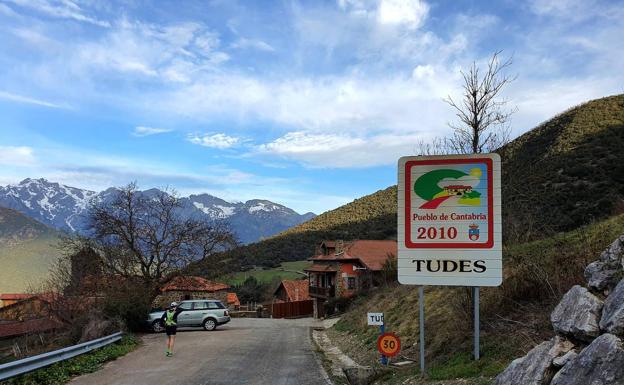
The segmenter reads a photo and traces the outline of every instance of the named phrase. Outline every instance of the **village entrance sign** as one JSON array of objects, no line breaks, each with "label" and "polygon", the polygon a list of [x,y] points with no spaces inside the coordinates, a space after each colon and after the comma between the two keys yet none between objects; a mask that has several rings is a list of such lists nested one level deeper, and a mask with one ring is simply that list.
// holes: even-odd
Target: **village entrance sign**
[{"label": "village entrance sign", "polygon": [[501,208],[501,162],[498,154],[463,155],[402,157],[398,163],[398,279],[401,284],[420,285],[420,332],[421,369],[424,373],[424,285],[465,286],[473,287],[475,311],[475,359],[479,359],[479,286],[499,286],[502,282],[502,231]]}]

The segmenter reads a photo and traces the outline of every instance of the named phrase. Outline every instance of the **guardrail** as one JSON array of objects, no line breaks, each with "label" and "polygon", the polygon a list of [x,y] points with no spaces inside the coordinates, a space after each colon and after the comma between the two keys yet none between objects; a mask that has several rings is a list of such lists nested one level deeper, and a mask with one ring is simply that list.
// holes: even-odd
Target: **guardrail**
[{"label": "guardrail", "polygon": [[34,356],[0,365],[0,381],[16,376],[27,373],[34,370],[48,366],[54,363],[62,361],[110,344],[120,340],[123,334],[119,332],[114,334],[87,342],[46,353]]}]

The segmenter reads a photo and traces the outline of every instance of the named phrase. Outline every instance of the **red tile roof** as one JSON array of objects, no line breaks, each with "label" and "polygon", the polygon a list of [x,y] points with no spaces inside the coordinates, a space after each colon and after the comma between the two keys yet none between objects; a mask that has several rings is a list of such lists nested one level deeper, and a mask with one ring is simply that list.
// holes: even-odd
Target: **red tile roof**
[{"label": "red tile roof", "polygon": [[[345,242],[343,252],[338,255],[333,254],[316,256],[311,259],[314,261],[343,261],[356,259],[361,261],[361,263],[371,270],[377,271],[381,270],[384,264],[390,255],[397,257],[397,242],[393,240],[358,240],[350,242]],[[309,271],[316,271],[318,270],[305,269]]]},{"label": "red tile roof", "polygon": [[19,336],[27,334],[43,332],[59,328],[63,324],[48,318],[43,319],[36,319],[19,322],[14,322],[0,323],[0,339]]},{"label": "red tile roof", "polygon": [[336,272],[337,270],[336,268],[330,265],[318,264],[316,264],[316,263],[305,269],[303,270],[305,271],[318,272]]},{"label": "red tile roof", "polygon": [[291,301],[300,301],[312,299],[309,296],[309,284],[308,280],[283,280],[280,285],[280,287],[284,287],[287,297]]},{"label": "red tile roof", "polygon": [[236,293],[227,293],[227,304],[229,305],[240,306],[240,302],[238,298]]},{"label": "red tile roof", "polygon": [[230,289],[231,287],[225,284],[208,280],[202,277],[192,276],[177,276],[172,279],[165,285],[161,289],[162,292],[169,291],[192,291],[213,292]]},{"label": "red tile roof", "polygon": [[7,293],[5,294],[0,294],[0,300],[22,300],[31,298],[35,296],[34,294],[27,294],[17,293],[9,294],[11,293]]}]

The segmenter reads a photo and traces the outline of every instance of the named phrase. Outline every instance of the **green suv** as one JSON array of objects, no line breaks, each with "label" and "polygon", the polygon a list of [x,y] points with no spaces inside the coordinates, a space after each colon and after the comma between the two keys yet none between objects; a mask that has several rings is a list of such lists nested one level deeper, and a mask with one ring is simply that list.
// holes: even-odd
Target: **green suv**
[{"label": "green suv", "polygon": [[[229,311],[219,300],[211,300],[204,299],[200,300],[188,300],[180,302],[178,307],[183,310],[178,316],[177,327],[202,327],[208,331],[216,330],[217,326],[225,324],[230,321]],[[164,311],[156,311],[149,314],[146,321],[149,328],[153,331],[157,333],[164,331],[164,325],[161,319]]]}]

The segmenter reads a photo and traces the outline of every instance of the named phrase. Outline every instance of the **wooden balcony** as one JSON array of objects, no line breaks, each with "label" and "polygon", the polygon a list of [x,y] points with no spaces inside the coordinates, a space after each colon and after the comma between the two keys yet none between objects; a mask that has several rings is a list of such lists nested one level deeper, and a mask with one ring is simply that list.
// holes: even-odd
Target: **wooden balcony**
[{"label": "wooden balcony", "polygon": [[335,290],[334,288],[326,287],[322,287],[310,286],[309,289],[309,295],[315,297],[320,297],[324,298],[333,297],[335,294]]}]

